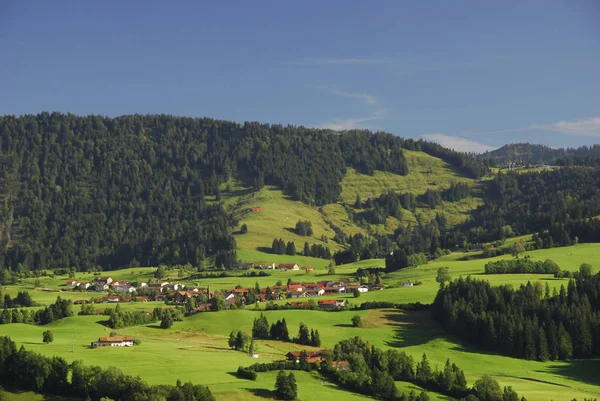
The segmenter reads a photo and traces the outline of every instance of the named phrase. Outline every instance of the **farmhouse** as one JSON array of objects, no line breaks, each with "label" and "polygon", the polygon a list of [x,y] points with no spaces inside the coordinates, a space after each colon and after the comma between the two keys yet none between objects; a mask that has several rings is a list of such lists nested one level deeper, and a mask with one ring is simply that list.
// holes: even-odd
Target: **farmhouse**
[{"label": "farmhouse", "polygon": [[78,286],[79,288],[88,289],[91,285],[91,283],[87,282],[81,282],[83,283],[79,283]]},{"label": "farmhouse", "polygon": [[307,272],[310,272],[314,270],[315,269],[311,266],[303,266],[305,267],[301,268]]},{"label": "farmhouse", "polygon": [[[306,351],[307,361],[309,363],[318,362],[322,362],[326,359],[323,355],[322,351],[308,351],[307,353]],[[294,352],[289,352],[285,355],[289,362],[290,361],[299,363],[300,361],[301,352],[299,351],[292,351]]]},{"label": "farmhouse", "polygon": [[343,300],[320,300],[319,302],[318,300],[318,305],[319,309],[326,310],[334,310],[336,309],[345,307],[345,301]]},{"label": "farmhouse", "polygon": [[414,285],[414,283],[412,282],[403,282],[403,287],[413,287]]},{"label": "farmhouse", "polygon": [[76,281],[74,280],[67,280],[66,285],[70,287],[75,287],[79,285],[80,284]]},{"label": "farmhouse", "polygon": [[99,285],[107,284],[111,284],[113,281],[114,280],[110,277],[99,277],[94,280],[96,285],[101,284]]},{"label": "farmhouse", "polygon": [[91,342],[91,347],[95,348],[107,346],[113,347],[134,346],[134,337],[101,337],[96,341]]},{"label": "farmhouse", "polygon": [[284,270],[300,270],[300,268],[298,264],[279,264],[279,269]]}]

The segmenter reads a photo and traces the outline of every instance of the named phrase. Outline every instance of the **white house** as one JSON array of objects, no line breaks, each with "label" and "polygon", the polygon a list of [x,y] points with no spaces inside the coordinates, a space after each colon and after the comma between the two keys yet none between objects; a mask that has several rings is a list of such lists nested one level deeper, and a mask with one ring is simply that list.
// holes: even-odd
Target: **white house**
[{"label": "white house", "polygon": [[365,293],[369,291],[369,287],[366,285],[361,285],[360,287],[359,285],[358,291],[361,293]]},{"label": "white house", "polygon": [[95,284],[95,289],[100,292],[103,291],[108,291],[109,287],[109,285],[107,284]]},{"label": "white house", "polygon": [[131,293],[137,290],[136,289],[136,288],[132,286],[128,285],[116,285],[118,286],[113,286],[113,289],[117,292],[124,292]]},{"label": "white house", "polygon": [[279,269],[284,270],[296,270],[294,271],[300,270],[300,266],[297,264],[279,264]]},{"label": "white house", "polygon": [[134,337],[102,337],[97,340],[91,343],[91,347],[95,348],[100,347],[108,346],[112,347],[116,347],[133,346],[135,341]]},{"label": "white house", "polygon": [[66,285],[70,287],[76,287],[80,284],[75,280],[67,280]]},{"label": "white house", "polygon": [[402,286],[403,285],[405,287],[412,287],[414,286],[413,282],[403,282]]},{"label": "white house", "polygon": [[87,282],[81,282],[83,283],[79,283],[78,286],[79,287],[84,289],[88,289],[91,285],[91,283]]},{"label": "white house", "polygon": [[147,283],[142,281],[143,282],[140,282],[138,283],[139,287],[146,287],[147,285]]}]

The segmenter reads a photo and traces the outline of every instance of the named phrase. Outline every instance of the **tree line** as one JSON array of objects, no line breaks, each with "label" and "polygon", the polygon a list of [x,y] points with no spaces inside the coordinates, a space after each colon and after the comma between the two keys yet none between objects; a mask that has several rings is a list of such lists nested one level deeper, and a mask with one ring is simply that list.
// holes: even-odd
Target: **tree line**
[{"label": "tree line", "polygon": [[432,306],[433,317],[447,330],[457,335],[465,341],[489,350],[513,357],[543,361],[548,360],[564,360],[572,357],[587,358],[600,355],[600,274],[593,275],[585,268],[580,272],[574,273],[566,288],[562,285],[559,292],[555,290],[551,293],[549,287],[537,282],[533,285],[529,282],[516,290],[507,285],[492,287],[487,281],[474,279],[470,277],[458,279],[441,287]]},{"label": "tree line", "polygon": [[36,310],[20,309],[10,309],[5,306],[0,317],[0,324],[21,323],[40,325],[46,325],[63,318],[73,316],[71,300],[62,299],[59,295],[56,301],[43,309]]},{"label": "tree line", "polygon": [[11,298],[10,294],[5,294],[2,298],[2,293],[0,290],[0,308],[19,308],[37,306],[37,304],[33,301],[31,297],[27,291],[19,291],[15,298]]},{"label": "tree line", "polygon": [[518,259],[493,261],[486,263],[484,270],[486,274],[514,274],[518,273],[529,274],[549,274],[560,275],[561,271],[560,267],[554,261],[547,259],[544,261],[533,261],[529,258],[520,258]]},{"label": "tree line", "polygon": [[215,401],[209,387],[188,383],[182,384],[178,382],[176,386],[165,385],[151,386],[137,377],[127,375],[115,367],[105,369],[95,366],[86,366],[80,361],[69,363],[60,357],[48,357],[26,350],[22,347],[18,350],[15,343],[8,337],[0,337],[0,382],[5,383],[11,383],[16,390],[31,391],[66,397],[76,397],[98,401],[103,398],[124,401],[148,401],[162,399],[169,401]]},{"label": "tree line", "polygon": [[295,241],[288,241],[286,245],[285,240],[281,239],[274,238],[271,247],[271,252],[275,254],[282,255],[289,255],[293,256],[301,254],[305,256],[315,257],[316,258],[331,259],[332,255],[330,249],[320,244],[315,244],[309,245],[308,242],[305,242],[302,252],[298,251],[294,242]]},{"label": "tree line", "polygon": [[259,339],[272,339],[284,341],[292,341],[299,344],[320,347],[321,343],[320,336],[318,330],[310,329],[301,321],[299,324],[298,336],[290,340],[287,324],[284,318],[269,326],[267,318],[262,312],[259,317],[254,319],[252,331],[252,337]]}]

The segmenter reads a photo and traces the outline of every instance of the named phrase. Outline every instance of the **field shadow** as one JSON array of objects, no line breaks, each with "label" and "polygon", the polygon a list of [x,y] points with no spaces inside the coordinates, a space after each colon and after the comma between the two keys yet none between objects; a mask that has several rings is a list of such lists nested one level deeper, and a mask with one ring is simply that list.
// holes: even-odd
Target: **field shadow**
[{"label": "field shadow", "polygon": [[108,322],[109,324],[109,320],[107,319],[105,320],[101,320],[94,322],[97,324],[101,325],[105,327],[109,327]]},{"label": "field shadow", "polygon": [[583,382],[587,384],[599,386],[600,384],[600,359],[587,359],[583,360],[573,360],[564,364],[549,365],[543,372],[550,372],[567,378],[574,381]]},{"label": "field shadow", "polygon": [[386,341],[386,345],[392,347],[405,347],[424,344],[437,338],[443,338],[447,336],[441,329],[430,317],[429,311],[406,311],[395,309],[385,309],[383,317],[386,321],[386,325],[395,327],[393,340]]},{"label": "field shadow", "polygon": [[254,395],[254,396],[263,398],[268,399],[274,399],[275,397],[275,393],[273,390],[265,389],[246,389],[248,388],[244,389],[244,390],[248,391]]},{"label": "field shadow", "polygon": [[354,327],[352,324],[347,324],[342,323],[333,325],[335,327],[351,328]]},{"label": "field shadow", "polygon": [[256,249],[257,251],[269,254],[273,254],[272,249],[273,248],[260,246],[258,247],[256,247]]},{"label": "field shadow", "polygon": [[293,234],[297,234],[295,230],[295,228],[290,227],[286,227],[283,229]]}]

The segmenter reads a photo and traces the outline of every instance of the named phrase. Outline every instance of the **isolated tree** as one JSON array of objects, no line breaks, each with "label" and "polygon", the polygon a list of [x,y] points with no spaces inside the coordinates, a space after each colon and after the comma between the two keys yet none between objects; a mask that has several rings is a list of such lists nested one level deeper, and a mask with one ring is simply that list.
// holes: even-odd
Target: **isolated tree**
[{"label": "isolated tree", "polygon": [[299,325],[299,330],[298,335],[297,342],[304,345],[309,345],[310,341],[310,334],[308,328],[305,324],[301,322]]},{"label": "isolated tree", "polygon": [[235,348],[236,342],[237,331],[236,330],[232,330],[230,333],[228,341],[228,346],[233,349]]},{"label": "isolated tree", "polygon": [[361,209],[362,207],[362,203],[361,199],[360,194],[357,194],[357,195],[354,206],[357,209]]},{"label": "isolated tree", "polygon": [[291,372],[287,376],[282,369],[278,374],[276,379],[275,388],[275,394],[278,399],[287,400],[295,400],[297,397],[297,386],[295,376]]},{"label": "isolated tree", "polygon": [[587,263],[584,263],[580,266],[579,271],[583,278],[588,278],[592,276],[593,270],[591,265]]},{"label": "isolated tree", "polygon": [[43,342],[47,344],[53,342],[54,338],[52,331],[48,330],[47,330],[43,332]]},{"label": "isolated tree", "polygon": [[334,275],[336,274],[335,263],[333,260],[329,262],[328,269],[328,274],[330,275]]},{"label": "isolated tree", "polygon": [[451,276],[449,272],[449,268],[447,267],[442,267],[438,269],[437,274],[436,281],[441,285],[448,281],[451,281]]},{"label": "isolated tree", "polygon": [[353,292],[353,297],[356,298],[360,297],[361,294],[359,290],[358,289],[354,289]]},{"label": "isolated tree", "polygon": [[475,382],[474,389],[477,396],[481,401],[502,401],[502,392],[500,387],[497,381],[488,375],[483,375],[480,379]]},{"label": "isolated tree", "polygon": [[517,257],[522,253],[526,251],[525,246],[522,240],[518,240],[510,247],[512,256]]},{"label": "isolated tree", "polygon": [[358,315],[354,315],[351,320],[353,327],[361,327],[362,323],[361,321],[361,317]]},{"label": "isolated tree", "polygon": [[252,335],[254,338],[267,339],[269,338],[269,327],[268,322],[266,317],[261,312],[260,317],[254,319],[253,327],[252,331]]},{"label": "isolated tree", "polygon": [[166,272],[164,266],[159,266],[155,272],[154,277],[159,280],[160,280],[165,277]]},{"label": "isolated tree", "polygon": [[212,298],[211,301],[211,310],[214,311],[219,311],[225,309],[226,306],[225,301],[223,296],[220,292],[216,292]]},{"label": "isolated tree", "polygon": [[170,313],[164,313],[163,318],[162,316],[160,327],[164,329],[167,329],[172,327],[174,322],[173,318]]},{"label": "isolated tree", "polygon": [[246,234],[248,232],[248,228],[246,223],[242,224],[242,225],[240,229],[240,233],[242,234]]}]

